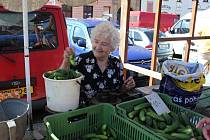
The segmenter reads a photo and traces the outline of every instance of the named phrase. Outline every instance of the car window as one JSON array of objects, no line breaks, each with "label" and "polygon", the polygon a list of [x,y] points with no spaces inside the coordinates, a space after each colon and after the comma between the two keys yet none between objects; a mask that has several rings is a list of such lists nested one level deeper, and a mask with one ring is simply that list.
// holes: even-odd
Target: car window
[{"label": "car window", "polygon": [[80,27],[75,27],[73,33],[73,39],[74,43],[78,44],[77,43],[79,42],[77,41],[81,39],[86,40],[85,35],[83,31]]},{"label": "car window", "polygon": [[189,19],[185,19],[180,21],[174,26],[174,33],[177,34],[189,33],[189,29],[190,21]]},{"label": "car window", "polygon": [[[51,13],[41,12],[33,12],[28,15],[28,23],[29,43],[29,47],[32,51],[35,50],[50,49],[57,48],[58,44],[57,39],[58,41],[57,36],[54,17]],[[24,45],[23,28],[22,13],[6,12],[0,14],[0,53],[6,53],[10,52],[23,51]]]},{"label": "car window", "polygon": [[143,40],[140,34],[141,33],[135,32],[134,33],[134,40],[137,41],[142,41]]},{"label": "car window", "polygon": [[181,27],[181,29],[182,31],[180,32],[185,33],[189,33],[190,21],[189,19],[185,19],[187,20],[183,20]]},{"label": "car window", "polygon": [[[154,30],[149,30],[144,32],[149,39],[151,43],[152,41],[153,43]],[[161,32],[159,32],[159,38],[163,38],[166,37],[165,33]]]},{"label": "car window", "polygon": [[94,27],[88,27],[87,29],[89,36],[91,36],[91,32]]},{"label": "car window", "polygon": [[72,37],[71,36],[72,25],[66,25],[68,26],[67,29],[68,38]]}]

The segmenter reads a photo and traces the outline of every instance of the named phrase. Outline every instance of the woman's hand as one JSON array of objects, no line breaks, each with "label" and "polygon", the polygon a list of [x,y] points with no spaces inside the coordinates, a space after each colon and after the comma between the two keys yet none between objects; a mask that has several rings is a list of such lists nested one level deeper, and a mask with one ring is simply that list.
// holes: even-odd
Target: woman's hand
[{"label": "woman's hand", "polygon": [[210,140],[210,118],[202,118],[204,119],[200,120],[196,126],[198,128],[202,128],[204,138],[207,140]]},{"label": "woman's hand", "polygon": [[129,78],[125,80],[123,85],[123,89],[129,90],[135,87],[135,82],[132,76],[129,77]]},{"label": "woman's hand", "polygon": [[62,69],[69,69],[70,67],[69,59],[70,55],[74,54],[74,52],[72,48],[67,47],[64,51],[63,57],[64,57],[63,61],[60,67]]}]

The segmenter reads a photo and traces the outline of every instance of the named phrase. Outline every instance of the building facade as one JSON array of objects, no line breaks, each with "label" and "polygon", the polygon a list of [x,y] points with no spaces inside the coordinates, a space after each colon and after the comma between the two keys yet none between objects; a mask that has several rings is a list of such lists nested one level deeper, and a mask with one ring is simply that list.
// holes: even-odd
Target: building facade
[{"label": "building facade", "polygon": [[[169,13],[171,13],[179,15],[181,17],[192,10],[192,0],[163,0],[162,3],[162,12]],[[141,0],[141,8],[139,8],[143,11],[154,12],[156,11],[156,0]],[[198,10],[202,10],[209,9],[210,7],[210,0],[199,0]]]},{"label": "building facade", "polygon": [[[122,0],[97,0],[96,2],[84,6],[76,7],[71,7],[64,5],[63,6],[64,15],[67,17],[80,18],[101,18],[105,16],[106,16],[107,19],[107,15],[111,21],[117,22],[115,23],[119,22],[120,9]],[[171,13],[176,14],[181,17],[186,14],[186,13],[191,12],[192,6],[192,0],[163,0],[162,3],[162,12],[167,13]],[[155,12],[156,10],[157,1],[155,0],[131,0],[131,9],[129,10],[139,10],[149,12]],[[198,10],[202,10],[209,9],[210,7],[210,0],[199,0]],[[53,1],[55,0],[50,0]]]}]

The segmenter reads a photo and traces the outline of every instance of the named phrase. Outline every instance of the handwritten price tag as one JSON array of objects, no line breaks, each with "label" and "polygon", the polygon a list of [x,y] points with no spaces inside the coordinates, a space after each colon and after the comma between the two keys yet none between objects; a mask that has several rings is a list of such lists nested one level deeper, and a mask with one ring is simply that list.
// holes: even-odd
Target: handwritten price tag
[{"label": "handwritten price tag", "polygon": [[151,105],[157,114],[160,115],[163,113],[169,113],[170,111],[168,107],[167,106],[159,96],[157,93],[153,92],[149,95],[145,96],[145,97]]}]

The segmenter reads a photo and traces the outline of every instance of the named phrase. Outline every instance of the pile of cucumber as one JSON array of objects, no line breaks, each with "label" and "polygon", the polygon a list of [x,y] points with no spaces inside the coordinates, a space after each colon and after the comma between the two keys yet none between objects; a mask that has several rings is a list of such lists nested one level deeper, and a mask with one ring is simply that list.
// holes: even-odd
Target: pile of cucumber
[{"label": "pile of cucumber", "polygon": [[167,139],[168,140],[189,140],[192,138],[196,138],[196,140],[204,140],[202,133],[202,131],[200,128],[196,128],[194,124],[190,123],[190,115],[186,112],[182,112],[176,113],[171,111],[170,113],[166,113],[159,115],[157,114],[151,106],[150,103],[145,103],[134,106],[133,110],[127,114],[128,117],[133,120],[141,124],[142,125],[144,125],[151,130],[155,132],[159,135]]},{"label": "pile of cucumber", "polygon": [[54,71],[51,71],[44,73],[44,76],[47,78],[57,80],[63,80],[74,79],[80,77],[80,74],[74,70],[70,69],[68,70],[62,69],[58,69]]},{"label": "pile of cucumber", "polygon": [[103,124],[95,133],[91,133],[87,134],[82,137],[82,140],[117,140],[117,135],[115,131],[110,127],[109,128],[107,124]]}]

